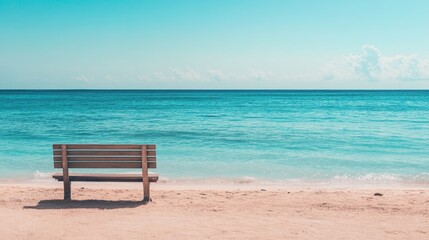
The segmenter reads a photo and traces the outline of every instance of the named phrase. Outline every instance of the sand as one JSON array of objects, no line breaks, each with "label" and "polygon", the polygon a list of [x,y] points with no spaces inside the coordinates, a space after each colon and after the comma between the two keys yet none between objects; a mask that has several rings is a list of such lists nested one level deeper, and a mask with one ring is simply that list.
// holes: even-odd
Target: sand
[{"label": "sand", "polygon": [[[0,239],[425,239],[429,239],[429,189],[370,189],[294,188],[286,189],[266,188],[233,186],[210,188],[184,188],[153,184],[152,189],[152,202],[146,205],[141,204],[142,193],[139,185],[81,184],[73,184],[72,192],[73,202],[61,201],[63,192],[61,183],[45,186],[26,184],[10,184],[0,184]],[[377,192],[384,196],[373,196]]]}]

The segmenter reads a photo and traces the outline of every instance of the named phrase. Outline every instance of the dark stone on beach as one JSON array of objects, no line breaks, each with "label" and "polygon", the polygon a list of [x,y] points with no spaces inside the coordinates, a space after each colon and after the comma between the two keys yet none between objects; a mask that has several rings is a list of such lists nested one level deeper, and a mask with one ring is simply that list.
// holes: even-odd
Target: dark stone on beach
[{"label": "dark stone on beach", "polygon": [[81,187],[81,189],[84,189],[84,187]]},{"label": "dark stone on beach", "polygon": [[383,194],[381,193],[375,193],[374,196],[383,196]]},{"label": "dark stone on beach", "polygon": [[290,194],[290,192],[286,192],[289,194]]},{"label": "dark stone on beach", "polygon": [[268,191],[265,189],[261,189],[261,191]]}]

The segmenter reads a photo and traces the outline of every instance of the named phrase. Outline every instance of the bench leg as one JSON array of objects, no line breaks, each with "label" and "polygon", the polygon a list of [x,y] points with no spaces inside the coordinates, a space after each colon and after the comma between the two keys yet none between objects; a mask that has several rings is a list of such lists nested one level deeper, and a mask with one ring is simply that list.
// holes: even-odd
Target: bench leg
[{"label": "bench leg", "polygon": [[67,150],[67,145],[63,144],[62,146],[61,144],[62,163],[63,170],[63,174],[64,192],[64,200],[70,200],[71,198],[71,185],[69,175],[68,165]]},{"label": "bench leg", "polygon": [[145,202],[149,202],[150,200],[150,184],[148,181],[147,183],[143,183],[144,197],[143,201]]},{"label": "bench leg", "polygon": [[64,200],[71,200],[71,185],[70,181],[64,181]]}]

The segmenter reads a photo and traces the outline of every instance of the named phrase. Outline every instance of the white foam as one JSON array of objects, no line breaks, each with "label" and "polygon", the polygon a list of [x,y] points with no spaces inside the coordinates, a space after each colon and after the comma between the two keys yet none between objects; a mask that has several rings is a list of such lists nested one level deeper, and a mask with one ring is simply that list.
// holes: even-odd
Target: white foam
[{"label": "white foam", "polygon": [[[325,179],[270,179],[272,180],[260,179],[252,176],[232,177],[206,177],[196,178],[170,177],[161,175],[157,183],[161,185],[193,185],[212,186],[216,185],[221,186],[233,186],[233,185],[245,187],[267,185],[280,187],[303,186],[320,186],[343,187],[376,186],[391,186],[408,185],[429,186],[429,173],[424,173],[414,176],[386,173],[366,173],[368,174],[356,175],[349,174],[339,175]],[[54,181],[52,177],[53,172],[49,172],[35,171],[32,178],[25,178],[31,182],[50,182]],[[139,173],[135,171],[129,171],[128,173]]]},{"label": "white foam", "polygon": [[33,174],[33,179],[37,180],[50,179],[51,179],[53,174],[55,173],[53,172],[45,172],[35,171]]},{"label": "white foam", "polygon": [[160,177],[157,183],[189,184],[209,184],[207,185],[216,184],[250,184],[258,182],[257,178],[249,176],[245,176],[236,178],[182,178],[172,178],[161,176]]},{"label": "white foam", "polygon": [[353,176],[355,175],[338,175],[333,177],[328,181],[332,184],[399,184],[404,182],[405,180],[404,176],[398,174],[378,173],[366,173],[368,174]]}]

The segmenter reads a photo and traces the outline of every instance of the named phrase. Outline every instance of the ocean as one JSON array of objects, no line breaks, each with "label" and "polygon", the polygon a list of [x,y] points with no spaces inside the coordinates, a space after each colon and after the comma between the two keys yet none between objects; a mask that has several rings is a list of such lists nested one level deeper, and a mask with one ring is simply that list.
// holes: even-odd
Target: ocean
[{"label": "ocean", "polygon": [[52,143],[114,143],[157,144],[157,171],[165,181],[183,180],[192,181],[258,181],[273,182],[292,181],[338,183],[406,183],[429,184],[429,91],[401,91],[263,90],[252,91],[196,90],[0,90],[0,179],[30,179],[47,177],[53,172]]}]

